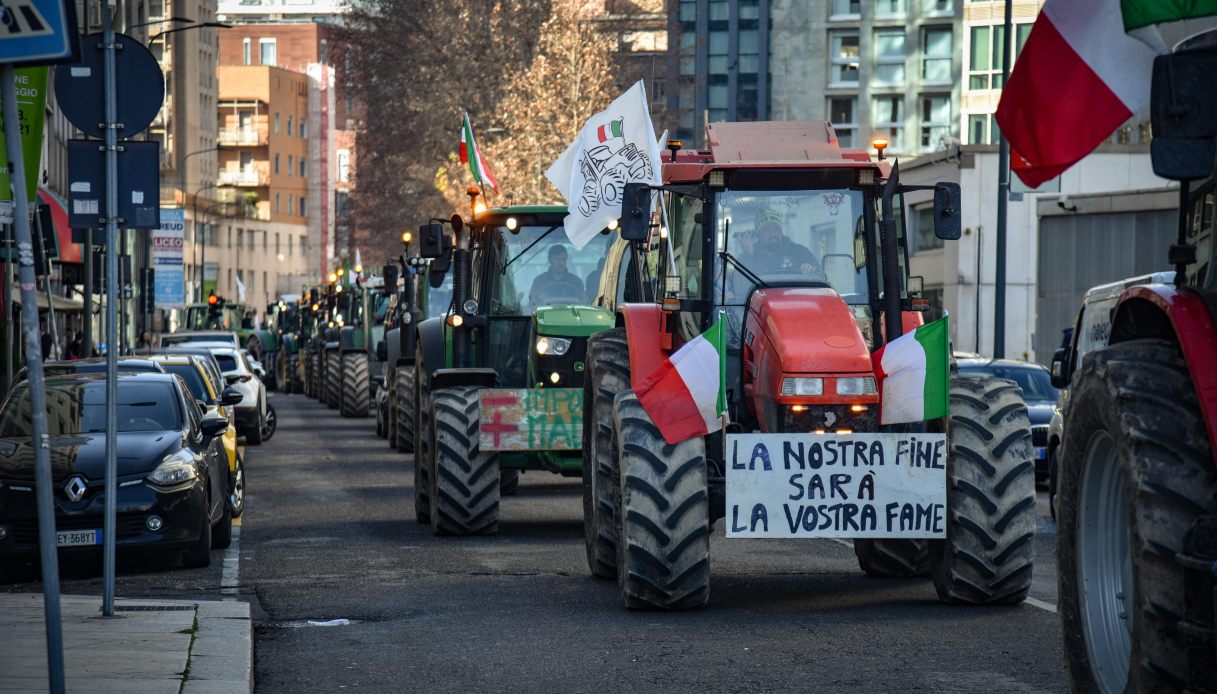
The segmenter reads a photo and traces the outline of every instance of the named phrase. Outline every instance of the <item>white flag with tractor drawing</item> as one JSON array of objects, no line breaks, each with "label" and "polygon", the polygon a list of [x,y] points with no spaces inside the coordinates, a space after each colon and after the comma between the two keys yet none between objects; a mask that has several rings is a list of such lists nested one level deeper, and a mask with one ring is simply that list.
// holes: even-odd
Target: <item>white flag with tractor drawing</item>
[{"label": "white flag with tractor drawing", "polygon": [[644,82],[640,80],[603,111],[590,118],[583,126],[575,140],[546,172],[546,176],[562,193],[568,204],[568,213],[564,226],[569,239],[575,247],[581,249],[612,220],[621,216],[623,186],[630,182],[643,182],[654,186],[661,183],[660,152],[649,113]]}]

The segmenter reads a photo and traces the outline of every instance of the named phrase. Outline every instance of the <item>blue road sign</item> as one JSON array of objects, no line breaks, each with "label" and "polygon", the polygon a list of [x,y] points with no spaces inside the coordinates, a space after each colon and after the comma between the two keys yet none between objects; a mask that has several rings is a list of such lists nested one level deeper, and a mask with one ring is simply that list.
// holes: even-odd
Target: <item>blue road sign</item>
[{"label": "blue road sign", "polygon": [[77,60],[79,44],[77,33],[74,0],[5,0],[0,7],[0,63],[31,64],[45,64]]}]

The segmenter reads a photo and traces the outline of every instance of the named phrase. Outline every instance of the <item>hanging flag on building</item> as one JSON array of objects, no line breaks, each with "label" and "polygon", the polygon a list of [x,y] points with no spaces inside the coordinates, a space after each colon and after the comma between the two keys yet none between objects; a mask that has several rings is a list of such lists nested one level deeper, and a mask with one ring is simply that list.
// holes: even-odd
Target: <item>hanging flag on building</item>
[{"label": "hanging flag on building", "polygon": [[[1149,102],[1152,62],[1156,52],[1150,45],[1163,45],[1151,26],[1152,36],[1126,34],[1120,0],[1047,0],[1017,59],[999,103],[995,117],[1011,147],[1011,169],[1032,189],[1063,172],[1084,157]],[[1126,1],[1124,6],[1152,4],[1147,1],[1134,3]]]},{"label": "hanging flag on building", "polygon": [[635,390],[640,404],[657,426],[668,444],[673,444],[722,429],[725,410],[725,319],[721,313],[717,321],[705,332],[684,345],[650,373]]},{"label": "hanging flag on building", "polygon": [[238,295],[237,300],[242,303],[246,301],[246,288],[241,278],[239,270],[235,277],[235,283]]},{"label": "hanging flag on building", "polygon": [[947,316],[919,327],[882,346],[871,355],[880,393],[880,424],[888,424],[927,421],[944,417],[948,415],[950,378]]},{"label": "hanging flag on building", "polygon": [[605,109],[588,120],[572,143],[546,172],[546,178],[560,190],[568,204],[568,215],[564,221],[565,230],[572,244],[581,249],[613,220],[620,218],[623,187],[628,182],[641,182],[653,185],[660,185],[660,153],[649,111],[644,83],[640,80]]},{"label": "hanging flag on building", "polygon": [[496,180],[474,138],[469,117],[466,111],[464,115],[459,148],[459,159],[462,164],[468,165],[475,181],[481,186],[489,185],[497,195],[499,191]]}]

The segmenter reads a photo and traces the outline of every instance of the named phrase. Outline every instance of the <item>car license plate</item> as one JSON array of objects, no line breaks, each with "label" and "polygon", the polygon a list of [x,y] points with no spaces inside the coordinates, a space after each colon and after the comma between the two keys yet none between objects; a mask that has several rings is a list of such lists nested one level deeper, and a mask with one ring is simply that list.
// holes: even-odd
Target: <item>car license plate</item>
[{"label": "car license plate", "polygon": [[76,546],[83,546],[98,545],[102,544],[102,530],[97,529],[93,530],[57,531],[57,543],[59,547]]},{"label": "car license plate", "polygon": [[1046,447],[1037,447],[1035,450],[1036,460],[1046,460]]}]

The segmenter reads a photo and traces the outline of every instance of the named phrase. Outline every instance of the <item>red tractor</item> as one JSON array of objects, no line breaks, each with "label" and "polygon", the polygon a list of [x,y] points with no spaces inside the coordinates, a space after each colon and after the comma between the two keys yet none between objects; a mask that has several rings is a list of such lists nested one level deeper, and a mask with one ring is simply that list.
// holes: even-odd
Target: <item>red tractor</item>
[{"label": "red tractor", "polygon": [[[871,576],[931,576],[941,600],[969,604],[1009,604],[1026,598],[1034,560],[1035,496],[1029,424],[1019,388],[1010,381],[950,376],[950,419],[881,426],[872,351],[923,323],[919,279],[908,277],[903,208],[905,191],[933,191],[936,235],[947,240],[960,238],[959,185],[901,186],[892,162],[840,147],[829,122],[712,123],[707,128],[708,150],[685,150],[670,142],[659,188],[629,183],[623,193],[622,236],[651,253],[657,302],[618,306],[617,328],[590,338],[584,404],[584,527],[589,568],[594,576],[617,579],[626,608],[683,609],[705,606],[709,596],[709,539],[714,521],[725,518],[728,538],[852,538],[859,565]],[[680,347],[717,322],[725,321],[725,401],[729,424],[721,431],[669,445],[640,403],[633,389]],[[655,189],[661,191],[662,216],[651,215]]]},{"label": "red tractor", "polygon": [[1063,363],[1060,379],[1071,384],[1058,471],[1058,523],[1059,605],[1067,663],[1075,691],[1176,691],[1217,692],[1217,639],[1214,628],[1217,594],[1217,402],[1217,246],[1214,242],[1214,165],[1217,159],[1217,31],[1185,41],[1174,53],[1155,58],[1152,91],[1152,161],[1156,175],[1180,181],[1180,234],[1168,257],[1175,267],[1174,284],[1142,284],[1126,289],[1113,310],[1107,347],[1089,352],[1080,364]]}]

